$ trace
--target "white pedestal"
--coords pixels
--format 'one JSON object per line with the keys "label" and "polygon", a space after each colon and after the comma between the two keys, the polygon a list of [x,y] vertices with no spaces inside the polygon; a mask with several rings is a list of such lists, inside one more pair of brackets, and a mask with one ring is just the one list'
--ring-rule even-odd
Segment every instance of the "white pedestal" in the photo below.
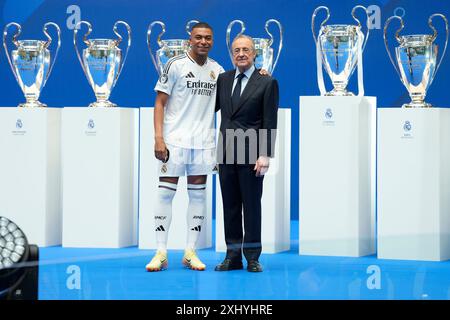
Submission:
{"label": "white pedestal", "polygon": [[375,253],[374,245],[375,221],[375,161],[376,97],[341,97],[311,96],[309,97],[300,97],[300,127],[299,208],[299,253],[306,255],[347,256],[357,257]]}
{"label": "white pedestal", "polygon": [[136,245],[137,240],[137,131],[139,110],[130,108],[64,108],[62,119],[62,148],[63,170],[63,247],[91,247],[114,248]]}
{"label": "white pedestal", "polygon": [[378,257],[385,259],[396,259],[440,261],[450,259],[450,109],[421,109],[384,108],[378,110],[378,184],[377,188],[378,200]]}
{"label": "white pedestal", "polygon": [[29,242],[41,246],[59,245],[61,241],[61,218],[60,147],[60,126],[61,108],[0,108],[0,216],[4,216],[16,223],[24,232]]}
{"label": "white pedestal", "polygon": [[[159,169],[158,161],[154,155],[154,129],[153,114],[154,108],[140,108],[140,153],[139,206],[139,248],[144,249],[153,249],[157,248],[155,231],[154,214],[153,210],[157,201],[159,177],[158,169]],[[180,177],[176,194],[173,200],[172,215],[172,219],[168,237],[168,249],[185,249],[187,238],[187,210],[189,202],[187,190],[187,181],[186,177]],[[197,244],[198,249],[212,247],[212,175],[208,175],[207,182],[206,219],[203,223],[202,229]]]}
{"label": "white pedestal", "polygon": [[[275,253],[288,250],[290,249],[290,192],[291,134],[291,109],[279,109],[278,114],[278,132],[275,149],[275,156],[271,161],[269,169],[264,179],[263,186],[263,194],[261,202],[262,208],[262,228],[261,232],[262,248],[262,253]],[[226,252],[226,246],[224,234],[223,205],[220,184],[217,175],[216,192],[216,251],[221,252]],[[217,122],[220,125],[220,116],[218,113]]]}

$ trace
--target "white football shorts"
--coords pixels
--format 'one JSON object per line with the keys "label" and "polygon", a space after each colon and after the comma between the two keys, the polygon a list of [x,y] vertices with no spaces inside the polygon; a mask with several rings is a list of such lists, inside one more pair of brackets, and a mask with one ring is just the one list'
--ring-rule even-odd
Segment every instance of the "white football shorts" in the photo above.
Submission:
{"label": "white football shorts", "polygon": [[159,160],[159,177],[166,177],[192,176],[201,175],[206,175],[217,172],[216,163],[217,165],[216,154],[216,148],[206,149],[190,149],[178,147],[172,145],[166,144],[167,148],[169,151],[169,160],[165,163]]}

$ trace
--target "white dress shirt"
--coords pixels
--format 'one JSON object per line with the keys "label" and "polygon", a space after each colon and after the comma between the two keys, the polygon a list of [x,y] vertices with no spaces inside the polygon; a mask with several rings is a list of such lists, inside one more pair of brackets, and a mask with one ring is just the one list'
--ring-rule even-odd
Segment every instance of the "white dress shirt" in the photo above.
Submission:
{"label": "white dress shirt", "polygon": [[[254,65],[251,66],[251,67],[244,72],[244,76],[241,81],[241,96],[247,84],[249,79],[253,73],[256,69]],[[234,80],[233,84],[232,93],[233,94],[234,89],[237,83],[237,78],[241,72],[240,73],[239,69],[236,69]]]}

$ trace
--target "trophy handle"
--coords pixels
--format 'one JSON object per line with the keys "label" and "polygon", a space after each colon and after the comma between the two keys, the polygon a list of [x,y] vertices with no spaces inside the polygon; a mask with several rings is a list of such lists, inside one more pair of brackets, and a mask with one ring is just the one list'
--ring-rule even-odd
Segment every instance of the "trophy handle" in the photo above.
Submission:
{"label": "trophy handle", "polygon": [[[327,6],[318,6],[314,11],[311,20],[311,27],[312,33],[316,47],[316,52],[317,74],[317,81],[319,89],[321,95],[325,95],[326,91],[325,85],[323,77],[323,70],[324,58],[321,52],[321,44],[318,38],[320,34],[325,23],[329,20],[330,16],[330,12]],[[322,22],[320,25],[319,35],[318,33],[316,37],[315,26],[315,19],[320,10],[325,10],[327,14],[326,18]]]}
{"label": "trophy handle", "polygon": [[280,40],[278,52],[272,68],[272,73],[274,71],[278,61],[281,51],[283,44],[283,28],[281,24],[278,20],[272,19],[270,19],[266,21],[265,28],[266,31],[269,35],[270,36],[269,47],[273,44],[273,36],[268,29],[270,23],[274,23],[278,26],[280,34]]}
{"label": "trophy handle", "polygon": [[51,22],[47,22],[44,26],[43,28],[43,32],[48,39],[48,40],[45,45],[46,49],[47,48],[51,45],[52,40],[51,36],[47,33],[48,26],[52,26],[56,28],[58,37],[57,47],[54,55],[53,60],[50,64],[50,66],[46,77],[43,84],[44,86],[50,75],[51,73],[58,54],[61,44],[61,32],[59,26],[55,23]]}
{"label": "trophy handle", "polygon": [[82,59],[78,48],[77,37],[78,31],[80,28],[82,24],[83,24],[87,25],[88,29],[88,30],[83,37],[83,42],[88,46],[90,45],[90,41],[86,38],[92,31],[92,26],[89,22],[85,21],[79,21],[76,25],[74,29],[74,35],[73,39],[74,45],[76,52],[78,58],[85,75],[88,79],[90,83],[90,81],[88,77],[88,73],[86,69]]}
{"label": "trophy handle", "polygon": [[384,32],[383,35],[386,49],[391,62],[393,64],[394,68],[401,79],[402,79],[402,77],[398,68],[391,54],[389,47],[387,36],[387,29],[392,20],[397,19],[399,20],[401,25],[399,29],[396,32],[395,36],[397,41],[400,43],[401,41],[399,34],[402,29],[403,31],[404,25],[403,19],[399,16],[392,16],[386,20],[384,28]]}
{"label": "trophy handle", "polygon": [[316,16],[320,10],[324,9],[327,13],[327,17],[326,18],[320,25],[320,27],[324,27],[322,26],[329,20],[330,16],[330,12],[328,7],[324,6],[319,6],[314,10],[311,21],[311,28],[314,40],[317,45],[318,41],[318,39],[317,41],[318,35],[316,37],[315,26],[315,20]]}
{"label": "trophy handle", "polygon": [[241,26],[241,31],[236,35],[238,36],[244,33],[245,29],[245,25],[243,21],[239,20],[234,20],[228,25],[226,33],[226,41],[227,47],[230,57],[231,61],[233,61],[233,55],[231,49],[231,43],[230,38],[231,30],[234,24],[239,23]]}
{"label": "trophy handle", "polygon": [[185,28],[188,35],[190,36],[191,34],[191,24],[196,24],[200,22],[197,20],[191,20],[187,22],[186,27],[187,28]]}
{"label": "trophy handle", "polygon": [[15,26],[17,30],[12,39],[13,44],[18,48],[19,44],[17,40],[17,38],[21,33],[22,29],[20,24],[13,22],[11,22],[5,26],[3,34],[3,44],[8,61],[15,78],[19,83],[19,79],[13,66],[6,41],[8,30],[11,26]]}
{"label": "trophy handle", "polygon": [[432,24],[432,19],[437,16],[442,18],[444,20],[446,28],[446,39],[443,51],[441,55],[441,57],[436,67],[434,72],[432,82],[434,79],[435,75],[441,64],[446,52],[449,36],[449,30],[448,21],[446,17],[442,14],[437,13],[432,15],[429,18],[428,23],[430,27],[433,31],[434,32],[433,37],[433,41],[436,39],[438,34],[437,31]]}
{"label": "trophy handle", "polygon": [[131,44],[131,28],[126,22],[118,20],[120,21],[116,21],[113,27],[113,32],[117,35],[118,39],[116,40],[116,44],[118,48],[123,39],[121,35],[119,34],[118,29],[118,25],[121,24],[125,26],[127,30],[128,35],[127,48],[125,52],[125,54],[119,66],[119,68],[116,76],[112,85],[112,88],[114,88],[117,81],[120,75],[127,57]]}
{"label": "trophy handle", "polygon": [[364,42],[362,46],[362,51],[364,51],[366,45],[369,37],[371,23],[370,22],[369,12],[368,12],[367,8],[361,5],[356,5],[352,10],[352,16],[354,20],[358,23],[358,27],[362,28],[361,27],[361,23],[357,17],[355,15],[356,10],[359,9],[364,9],[365,12],[367,17],[366,23],[367,31],[365,37]]}
{"label": "trophy handle", "polygon": [[161,48],[163,45],[161,40],[161,36],[166,32],[165,25],[163,22],[159,21],[153,21],[149,26],[147,32],[147,46],[153,63],[159,75],[160,76],[161,76],[158,64],[156,59],[156,55],[153,54],[151,46],[151,40],[150,42],[151,37],[151,33],[153,26],[157,24],[161,26],[162,30],[158,36],[157,41],[158,44]]}

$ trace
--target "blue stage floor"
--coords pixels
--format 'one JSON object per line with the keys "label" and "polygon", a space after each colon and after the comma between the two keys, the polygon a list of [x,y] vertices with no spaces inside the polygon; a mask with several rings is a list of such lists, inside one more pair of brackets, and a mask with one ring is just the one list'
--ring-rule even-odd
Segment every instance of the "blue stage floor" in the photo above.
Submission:
{"label": "blue stage floor", "polygon": [[163,272],[147,273],[144,268],[154,251],[150,250],[140,250],[136,247],[117,249],[79,249],[52,247],[40,248],[39,299],[157,299],[172,300],[223,299],[227,300],[242,299],[268,299],[272,300],[287,299],[291,300],[304,299],[450,299],[450,262],[428,262],[380,260],[373,256],[357,258],[302,256],[298,255],[298,222],[294,221],[291,226],[292,238],[290,251],[277,254],[263,254],[260,260],[264,267],[264,272],[255,274],[242,270],[227,272],[215,272],[213,267],[223,259],[224,254],[215,252],[213,248],[197,251],[208,268],[201,273],[183,268],[181,262],[183,251],[169,251],[169,269]]}

